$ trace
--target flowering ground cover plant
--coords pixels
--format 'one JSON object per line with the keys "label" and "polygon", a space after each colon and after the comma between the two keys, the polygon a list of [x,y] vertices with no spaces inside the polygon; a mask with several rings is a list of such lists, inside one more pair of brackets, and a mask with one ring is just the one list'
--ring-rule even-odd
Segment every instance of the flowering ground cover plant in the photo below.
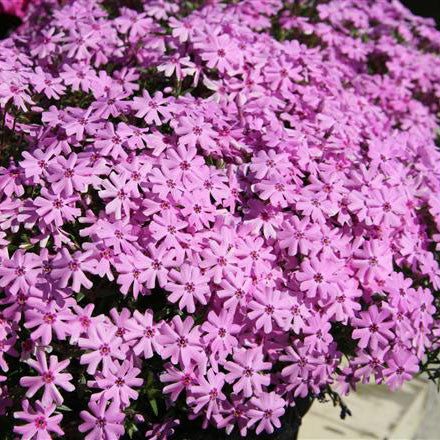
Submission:
{"label": "flowering ground cover plant", "polygon": [[438,377],[432,366],[439,353],[440,154],[436,144],[440,91],[440,37],[431,20],[415,17],[397,1],[379,0],[286,1],[45,0],[28,5],[21,28],[0,43],[0,438],[40,439],[195,438],[206,428],[211,438],[263,436],[279,432],[289,424],[287,415],[302,402],[350,392],[360,382],[385,383],[393,391],[422,370]]}

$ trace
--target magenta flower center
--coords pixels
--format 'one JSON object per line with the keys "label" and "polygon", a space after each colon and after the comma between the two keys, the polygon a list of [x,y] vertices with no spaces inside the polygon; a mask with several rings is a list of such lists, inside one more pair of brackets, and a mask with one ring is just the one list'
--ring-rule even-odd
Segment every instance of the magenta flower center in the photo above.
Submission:
{"label": "magenta flower center", "polygon": [[17,276],[21,276],[25,275],[25,271],[22,267],[18,267],[15,271],[15,273]]}
{"label": "magenta flower center", "polygon": [[218,331],[218,333],[219,337],[223,338],[225,337],[227,333],[226,329],[222,328],[221,327]]}
{"label": "magenta flower center", "polygon": [[320,283],[323,282],[323,277],[321,273],[316,273],[313,277],[313,278],[316,283]]}
{"label": "magenta flower center", "polygon": [[218,258],[217,261],[219,265],[224,267],[225,265],[226,267],[227,262],[226,258],[222,256]]}
{"label": "magenta flower center", "polygon": [[182,379],[183,384],[186,386],[188,386],[192,384],[192,378],[189,374],[185,374]]}
{"label": "magenta flower center", "polygon": [[58,200],[53,201],[53,205],[55,209],[61,209],[63,207],[63,203],[61,199],[56,199]]}
{"label": "magenta flower center", "polygon": [[79,268],[79,266],[77,262],[73,261],[71,262],[70,262],[68,266],[71,271],[77,271]]}
{"label": "magenta flower center", "polygon": [[190,282],[187,282],[185,285],[185,291],[189,293],[194,293],[195,291],[195,287],[194,283]]}
{"label": "magenta flower center", "polygon": [[49,384],[53,382],[55,378],[52,372],[48,371],[48,372],[43,373],[42,378],[43,381],[47,384]]}
{"label": "magenta flower center", "polygon": [[210,400],[216,400],[218,396],[218,392],[216,388],[214,388],[209,392],[209,396]]}
{"label": "magenta flower center", "polygon": [[79,320],[82,327],[87,328],[89,327],[91,323],[90,319],[86,316],[81,316]]}
{"label": "magenta flower center", "polygon": [[379,328],[378,328],[377,324],[373,324],[369,326],[369,330],[371,333],[375,333],[378,332]]}
{"label": "magenta flower center", "polygon": [[378,259],[375,257],[371,257],[369,260],[369,264],[372,266],[377,266],[378,264]]}
{"label": "magenta flower center", "polygon": [[182,336],[178,339],[177,344],[181,347],[186,347],[188,343],[188,342],[187,338],[186,338]]}
{"label": "magenta flower center", "polygon": [[254,372],[252,368],[248,367],[247,366],[244,370],[244,376],[246,377],[250,377],[252,376]]}
{"label": "magenta flower center", "polygon": [[37,419],[36,417],[34,424],[35,422],[35,427],[40,430],[45,430],[47,425],[47,423],[45,417],[38,417]]}
{"label": "magenta flower center", "polygon": [[267,305],[265,308],[265,313],[269,315],[272,315],[273,314],[275,310],[273,306],[271,305]]}
{"label": "magenta flower center", "polygon": [[110,349],[109,345],[105,343],[100,346],[99,350],[102,356],[108,356],[110,353]]}
{"label": "magenta flower center", "polygon": [[43,321],[48,324],[53,324],[56,319],[56,315],[48,313],[49,314],[45,314],[43,318]]}
{"label": "magenta flower center", "polygon": [[155,334],[155,329],[150,327],[147,327],[144,333],[144,335],[148,338],[153,338]]}

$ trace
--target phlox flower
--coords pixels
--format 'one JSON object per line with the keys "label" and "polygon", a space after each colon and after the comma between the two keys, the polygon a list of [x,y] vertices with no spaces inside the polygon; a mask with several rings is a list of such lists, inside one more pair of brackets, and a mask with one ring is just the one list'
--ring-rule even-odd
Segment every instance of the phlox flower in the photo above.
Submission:
{"label": "phlox flower", "polygon": [[391,329],[396,325],[390,320],[390,312],[385,309],[379,309],[375,304],[369,307],[368,311],[360,312],[360,318],[352,318],[351,320],[352,324],[355,328],[352,335],[353,339],[359,339],[358,345],[362,348],[370,347],[374,351],[379,348],[383,348],[392,339],[394,335]]}
{"label": "phlox flower", "polygon": [[89,411],[81,411],[80,416],[84,422],[78,426],[78,430],[82,433],[89,432],[84,436],[85,440],[103,439],[110,440],[118,440],[124,433],[124,425],[123,427],[124,414],[120,411],[118,402],[114,401],[107,407],[107,400],[103,398],[98,401],[91,400],[88,405]]}
{"label": "phlox flower", "polygon": [[206,407],[206,418],[209,420],[213,414],[219,413],[219,402],[226,399],[226,397],[222,390],[225,380],[225,375],[222,373],[215,373],[213,369],[209,369],[206,376],[200,376],[198,380],[198,384],[190,387],[191,394],[187,399],[188,404],[194,407],[194,412],[195,414],[199,413],[202,408]]}
{"label": "phlox flower", "polygon": [[88,251],[84,252],[78,251],[71,255],[67,249],[68,248],[63,248],[61,254],[58,259],[54,260],[53,265],[52,275],[55,279],[59,279],[61,287],[66,287],[69,283],[70,279],[72,288],[75,292],[79,292],[82,286],[89,290],[94,284],[85,276],[85,271],[93,273],[94,271],[94,265],[90,259],[93,251]]}
{"label": "phlox flower", "polygon": [[34,438],[38,440],[45,440],[52,438],[50,432],[52,432],[60,436],[64,436],[64,432],[59,425],[63,417],[61,414],[52,415],[56,408],[56,404],[44,405],[38,399],[35,403],[35,408],[34,410],[27,399],[26,399],[22,401],[22,411],[14,412],[14,418],[23,420],[28,423],[22,425],[14,426],[13,432],[21,435],[23,440],[30,440]]}
{"label": "phlox flower", "polygon": [[40,350],[37,353],[37,360],[30,359],[26,362],[40,374],[37,376],[25,376],[20,379],[20,385],[29,388],[25,395],[30,398],[44,385],[44,391],[42,399],[42,404],[47,406],[54,402],[59,407],[63,402],[63,398],[57,387],[60,387],[70,392],[75,389],[74,385],[69,382],[73,379],[71,374],[67,373],[61,373],[62,370],[66,369],[70,362],[68,359],[58,363],[58,356],[50,356],[50,363],[48,365],[45,353]]}
{"label": "phlox flower", "polygon": [[253,299],[249,302],[248,307],[250,310],[248,314],[249,319],[254,320],[256,329],[263,328],[265,333],[272,333],[274,323],[280,328],[286,329],[290,322],[291,317],[290,308],[291,303],[287,294],[283,292],[267,287],[262,290],[256,290],[253,294]]}
{"label": "phlox flower", "polygon": [[185,263],[178,270],[174,269],[171,270],[169,276],[170,281],[166,284],[166,289],[172,293],[168,296],[168,300],[173,303],[179,302],[179,308],[182,310],[186,309],[189,313],[193,313],[195,310],[195,299],[203,305],[207,304],[208,295],[210,291],[208,284],[209,278],[201,275],[200,269]]}
{"label": "phlox flower", "polygon": [[30,287],[35,285],[41,269],[41,261],[38,255],[20,249],[15,251],[10,259],[3,259],[2,264],[0,267],[0,287],[6,287],[11,294],[15,295],[20,291],[26,294]]}
{"label": "phlox flower", "polygon": [[242,348],[234,350],[233,361],[227,361],[224,366],[228,373],[226,376],[226,381],[233,384],[233,391],[237,394],[242,393],[246,397],[250,397],[253,395],[260,395],[264,391],[262,387],[270,385],[270,376],[262,373],[267,370],[272,366],[271,362],[263,362],[264,356],[260,347],[249,349]]}
{"label": "phlox flower", "polygon": [[261,393],[258,397],[252,397],[250,401],[252,408],[248,410],[248,416],[249,418],[248,427],[252,426],[257,423],[256,432],[258,434],[264,430],[271,435],[274,431],[274,427],[280,429],[281,425],[279,418],[283,415],[285,411],[284,407],[286,402],[274,392],[268,393]]}
{"label": "phlox flower", "polygon": [[355,251],[352,264],[357,270],[357,275],[360,279],[370,283],[374,278],[379,277],[384,278],[392,272],[392,256],[385,243],[379,240],[371,240],[369,241],[365,241],[361,249]]}
{"label": "phlox flower", "polygon": [[179,363],[183,366],[188,366],[192,360],[199,364],[205,361],[205,355],[202,350],[200,338],[200,330],[198,326],[194,326],[194,322],[193,318],[189,316],[183,322],[180,316],[176,316],[172,319],[170,324],[164,324],[160,329],[160,335],[158,339],[163,348],[159,353],[163,359],[171,358],[171,362],[175,364]]}
{"label": "phlox flower", "polygon": [[115,359],[123,360],[125,359],[125,355],[121,348],[122,339],[116,336],[117,327],[113,326],[109,326],[103,323],[98,323],[90,328],[86,338],[79,338],[78,343],[79,347],[84,350],[90,350],[90,352],[83,354],[80,359],[81,365],[87,365],[87,372],[90,374],[94,374],[101,363],[102,366],[102,372],[105,376],[110,371],[114,371],[116,367],[114,361]]}
{"label": "phlox flower", "polygon": [[144,119],[147,124],[151,124],[153,123],[157,126],[162,125],[162,123],[167,121],[171,116],[171,112],[167,105],[169,100],[163,97],[162,92],[156,92],[152,98],[147,90],[143,90],[142,97],[134,97],[133,102],[131,106],[136,112],[135,116]]}
{"label": "phlox flower", "polygon": [[59,340],[64,340],[68,331],[68,323],[72,318],[72,313],[69,308],[60,306],[54,300],[47,303],[40,301],[35,304],[33,308],[29,308],[25,313],[26,321],[24,325],[26,329],[34,329],[30,336],[33,341],[40,341],[42,345],[46,346],[50,344],[54,336]]}
{"label": "phlox flower", "polygon": [[324,299],[329,298],[334,298],[340,290],[337,284],[338,278],[336,265],[332,261],[328,260],[320,261],[317,257],[312,257],[309,259],[304,260],[301,266],[301,272],[296,272],[296,278],[300,283],[300,289],[305,292],[308,297],[314,298],[319,294],[319,297]]}
{"label": "phlox flower", "polygon": [[196,373],[194,365],[190,365],[186,366],[183,370],[178,369],[173,365],[169,363],[165,365],[165,371],[160,376],[160,381],[167,384],[163,389],[164,394],[171,394],[171,400],[176,401],[178,397],[183,390],[188,390],[192,386],[198,383],[198,376]]}
{"label": "phlox flower", "polygon": [[120,403],[121,407],[127,407],[130,403],[130,399],[136,400],[138,396],[138,392],[134,388],[140,387],[143,383],[143,379],[139,378],[140,369],[133,366],[133,362],[126,360],[120,364],[115,360],[115,371],[108,371],[107,374],[102,373],[98,373],[94,380],[88,382],[88,386],[100,388],[104,390],[104,391],[92,395],[91,400],[111,400]]}
{"label": "phlox flower", "polygon": [[399,350],[392,353],[387,359],[388,368],[385,368],[383,372],[385,379],[385,383],[389,386],[391,390],[395,390],[401,386],[405,380],[410,380],[413,376],[413,375],[419,371],[419,361],[415,355],[409,351],[405,350]]}
{"label": "phlox flower", "polygon": [[153,322],[153,312],[149,309],[143,315],[137,310],[134,311],[132,319],[127,322],[127,331],[125,338],[129,341],[133,341],[134,343],[132,347],[134,353],[138,356],[142,354],[147,359],[153,356],[154,352],[159,353],[161,352],[162,347],[158,339],[160,335],[159,330],[159,324]]}
{"label": "phlox flower", "polygon": [[212,354],[220,353],[222,355],[226,353],[231,353],[233,348],[237,346],[238,341],[235,335],[240,331],[241,327],[240,325],[234,323],[234,312],[224,308],[218,315],[213,311],[209,312],[207,319],[201,327],[201,331],[204,333],[203,337],[203,341],[210,346]]}
{"label": "phlox flower", "polygon": [[131,198],[132,196],[132,189],[130,185],[127,185],[127,176],[121,175],[117,175],[116,173],[112,173],[109,177],[109,179],[102,182],[103,189],[99,191],[99,195],[104,199],[111,199],[111,201],[106,204],[106,214],[114,214],[116,220],[120,220],[123,216],[130,217],[130,212],[138,206]]}

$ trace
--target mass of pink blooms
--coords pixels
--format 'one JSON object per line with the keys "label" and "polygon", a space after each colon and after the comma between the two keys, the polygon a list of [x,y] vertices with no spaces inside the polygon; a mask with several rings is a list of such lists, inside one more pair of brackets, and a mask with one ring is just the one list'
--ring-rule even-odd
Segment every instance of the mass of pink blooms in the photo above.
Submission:
{"label": "mass of pink blooms", "polygon": [[31,3],[35,4],[40,3],[40,0],[0,0],[0,13],[5,13],[16,16],[22,18],[24,16],[29,5]]}
{"label": "mass of pink blooms", "polygon": [[[384,383],[393,391],[412,378],[440,335],[436,294],[440,289],[440,151],[436,144],[440,106],[440,35],[431,20],[414,16],[396,0],[241,0],[237,1],[135,0],[44,0],[30,3],[20,30],[0,43],[0,430],[23,439],[77,438],[111,440],[136,434],[151,440],[172,439],[184,421],[245,436],[282,430],[283,415],[298,399],[317,396],[331,387],[344,395],[361,383]],[[21,15],[23,2],[0,1],[5,8],[14,3]]]}

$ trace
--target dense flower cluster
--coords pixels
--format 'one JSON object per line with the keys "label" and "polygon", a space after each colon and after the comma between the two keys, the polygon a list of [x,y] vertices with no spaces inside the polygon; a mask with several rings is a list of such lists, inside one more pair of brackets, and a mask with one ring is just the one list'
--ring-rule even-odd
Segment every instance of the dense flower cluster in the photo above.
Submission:
{"label": "dense flower cluster", "polygon": [[395,0],[332,0],[328,2],[277,0],[208,1],[197,4],[184,1],[45,0],[31,6],[19,31],[0,43],[0,106],[2,116],[0,142],[0,403],[1,424],[28,439],[68,438],[115,439],[138,430],[150,440],[171,438],[187,417],[230,433],[273,432],[296,399],[318,395],[334,384],[341,394],[373,378],[393,390],[412,377],[440,334],[435,293],[440,289],[440,154],[435,142],[440,98],[440,35],[430,20],[415,17]]}

